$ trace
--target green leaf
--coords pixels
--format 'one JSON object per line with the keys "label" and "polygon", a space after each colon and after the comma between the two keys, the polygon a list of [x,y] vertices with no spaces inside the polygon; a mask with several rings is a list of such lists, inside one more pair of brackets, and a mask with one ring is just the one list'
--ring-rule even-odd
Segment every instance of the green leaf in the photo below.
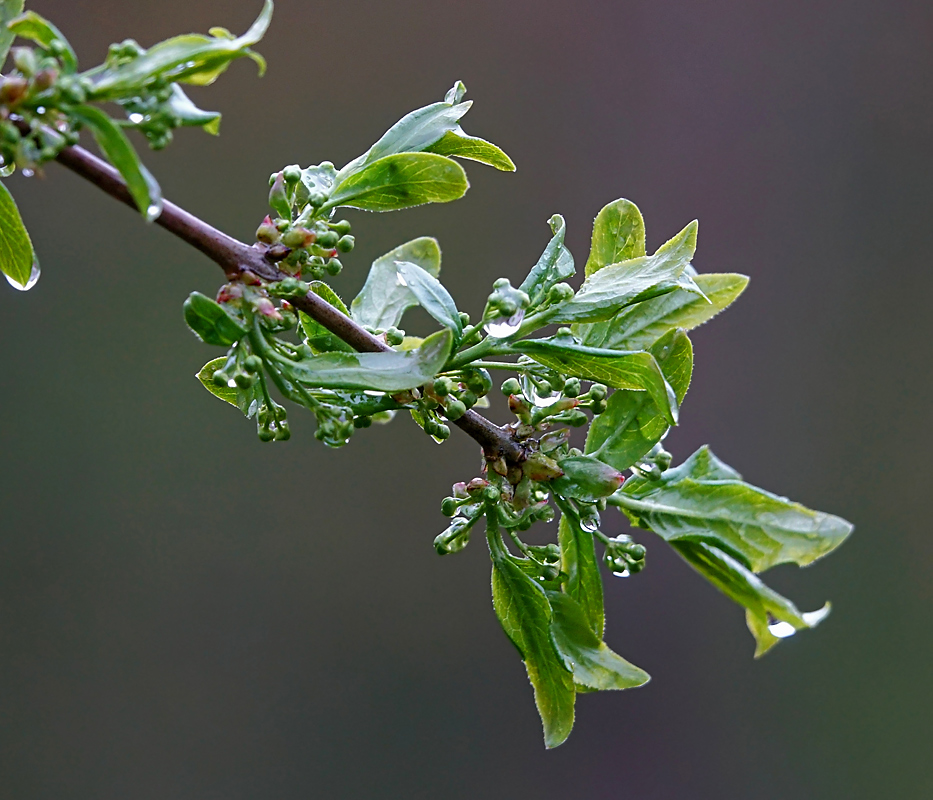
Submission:
{"label": "green leaf", "polygon": [[196,375],[201,384],[212,394],[222,400],[236,407],[247,417],[252,417],[255,412],[254,402],[258,399],[260,388],[258,384],[246,389],[226,385],[218,386],[213,380],[213,375],[226,364],[229,356],[222,356],[208,362]]}
{"label": "green leaf", "polygon": [[[356,352],[352,347],[302,311],[299,311],[299,320],[306,337],[307,343],[316,354],[335,351]],[[333,291],[329,285],[321,281],[311,281],[310,286],[312,291],[345,315],[349,315],[349,311],[339,296]]]}
{"label": "green leaf", "polygon": [[712,544],[699,539],[680,539],[672,542],[673,547],[689,564],[727,596],[745,608],[747,624],[757,643],[755,657],[760,657],[780,641],[800,630],[814,627],[828,615],[831,606],[828,602],[822,609],[812,612],[800,612],[794,604],[764,584],[759,577],[730,555]]}
{"label": "green leaf", "polygon": [[463,167],[448,158],[430,153],[402,153],[381,158],[336,184],[328,200],[321,208],[321,213],[341,205],[365,210],[382,212],[403,209],[428,203],[453,201],[463,196],[469,185]]}
{"label": "green leaf", "polygon": [[417,299],[419,304],[438,322],[455,333],[455,345],[462,333],[462,323],[455,302],[442,284],[431,274],[412,262],[398,261],[396,265],[397,275]]}
{"label": "green leaf", "polygon": [[512,345],[511,349],[529,356],[539,363],[557,370],[561,373],[593,381],[598,381],[617,389],[645,390],[662,412],[669,423],[673,425],[677,424],[678,410],[677,397],[666,379],[653,355],[645,351],[633,352],[617,351],[592,348],[577,344],[569,337],[557,336],[547,339],[523,340]]}
{"label": "green leaf", "polygon": [[[61,51],[57,54],[61,61],[63,69],[66,74],[74,73],[77,69],[77,58],[74,51],[68,41],[57,27],[33,11],[28,11],[9,23],[9,30],[15,35],[34,42],[38,44],[45,49],[49,51],[53,42],[59,42]],[[22,10],[23,2],[6,4],[7,5],[18,5]],[[3,17],[6,22],[5,13]]]}
{"label": "green leaf", "polygon": [[605,619],[602,582],[595,550],[594,535],[581,527],[579,516],[570,504],[558,496],[554,496],[555,501],[561,512],[558,534],[561,556],[561,571],[568,575],[564,590],[579,604],[590,628],[597,637],[601,638],[604,631]]}
{"label": "green leaf", "polygon": [[22,12],[24,4],[24,0],[0,0],[0,68],[2,68],[11,45],[16,35],[7,27],[12,21]]}
{"label": "green leaf", "polygon": [[390,128],[367,152],[353,160],[341,169],[337,177],[338,184],[380,158],[401,153],[430,152],[447,156],[459,156],[491,165],[503,170],[515,170],[514,164],[502,150],[489,142],[466,134],[458,123],[472,105],[472,101],[462,101],[467,89],[459,80],[447,94],[444,101],[432,104],[409,113]]}
{"label": "green leaf", "polygon": [[514,172],[516,168],[509,156],[499,147],[481,138],[467,135],[458,124],[451,130],[446,133],[437,141],[424,150],[441,155],[465,158],[492,166],[501,171],[507,171]]}
{"label": "green leaf", "polygon": [[551,626],[552,639],[567,668],[572,671],[574,682],[587,689],[598,690],[621,690],[642,686],[651,679],[647,673],[615,653],[593,632],[580,605],[567,594],[554,591],[545,591],[552,611]]}
{"label": "green leaf", "polygon": [[186,322],[191,329],[206,345],[230,346],[247,334],[247,328],[227,312],[225,308],[210,298],[198,292],[192,292],[184,303],[184,314]]}
{"label": "green leaf", "polygon": [[625,308],[609,320],[581,326],[582,343],[596,347],[624,350],[646,349],[667,332],[676,328],[691,330],[708,321],[731,304],[744,290],[748,282],[747,276],[736,274],[700,274],[693,278],[705,297],[680,289]]}
{"label": "green leaf", "polygon": [[358,324],[377,329],[385,329],[398,325],[407,309],[419,303],[412,290],[398,281],[396,262],[408,262],[416,264],[435,278],[439,275],[441,263],[441,252],[437,241],[429,237],[421,237],[401,245],[374,261],[363,287],[351,304],[351,315]]}
{"label": "green leaf", "polygon": [[701,293],[692,278],[683,274],[695,251],[697,226],[695,220],[651,256],[643,256],[601,268],[586,279],[574,298],[560,308],[550,322],[588,322],[607,319],[626,306],[679,289]]}
{"label": "green leaf", "polygon": [[23,222],[17,206],[12,196],[4,184],[0,183],[0,269],[14,288],[24,291],[31,288],[38,276],[38,266],[28,232]]}
{"label": "green leaf", "polygon": [[531,270],[519,288],[530,296],[530,307],[535,307],[545,300],[549,288],[571,276],[575,273],[574,259],[570,252],[564,245],[566,226],[563,216],[554,214],[549,221],[552,232],[552,238],[536,264]]}
{"label": "green leaf", "polygon": [[550,489],[563,497],[570,497],[589,502],[593,502],[613,494],[622,484],[624,477],[618,470],[598,459],[585,455],[579,455],[559,459],[558,465],[564,474],[547,482]]}
{"label": "green leaf", "polygon": [[182,126],[199,127],[213,135],[218,135],[221,118],[220,112],[211,112],[198,108],[179,85],[172,83],[171,92],[167,106]]}
{"label": "green leaf", "polygon": [[[618,390],[609,397],[606,410],[594,418],[587,435],[585,452],[621,471],[630,468],[660,441],[669,428],[669,423],[653,399],[645,392]],[[693,363],[692,344],[682,329],[670,332],[652,346],[650,351],[675,394],[679,407],[682,403],[690,383]]]}
{"label": "green leaf", "polygon": [[588,277],[606,266],[645,256],[645,225],[639,209],[628,200],[620,199],[603,207],[595,218],[591,242],[591,248],[585,267],[585,276]]}
{"label": "green leaf", "polygon": [[451,350],[453,335],[450,330],[446,329],[427,337],[419,348],[407,351],[350,354],[341,352],[326,353],[298,361],[276,358],[277,364],[289,379],[312,387],[371,390],[390,392],[399,392],[417,387],[434,378],[443,367]]}
{"label": "green leaf", "polygon": [[575,694],[572,674],[565,666],[550,635],[551,609],[543,588],[517,566],[501,544],[492,543],[500,538],[496,531],[490,538],[490,549],[493,561],[492,580],[493,607],[504,631],[521,655],[534,690],[535,700],[544,728],[545,743],[548,748],[556,747],[567,739],[573,727]]}
{"label": "green leaf", "polygon": [[636,476],[627,481],[608,502],[619,505],[634,525],[653,531],[669,542],[685,538],[702,538],[743,561],[754,572],[760,572],[781,563],[791,562],[804,566],[829,553],[841,544],[854,528],[850,523],[838,517],[813,510],[743,482],[739,474],[720,462],[705,445],[682,464],[665,472],[659,481],[650,481]]}
{"label": "green leaf", "polygon": [[88,98],[98,101],[111,100],[127,96],[159,79],[196,85],[209,85],[227,68],[231,61],[246,56],[256,61],[262,74],[266,68],[263,58],[249,49],[262,39],[270,23],[273,9],[273,0],[266,0],[260,15],[244,35],[232,40],[226,36],[208,36],[197,34],[189,34],[175,37],[157,44],[138,57],[114,67],[87,75],[94,82]]}
{"label": "green leaf", "polygon": [[70,109],[69,113],[72,118],[89,127],[100,149],[126,181],[128,189],[136,205],[147,221],[154,221],[161,213],[163,204],[160,187],[146,167],[140,161],[138,155],[121,129],[105,113],[94,107],[80,104]]}
{"label": "green leaf", "polygon": [[337,173],[332,163],[324,162],[319,165],[311,166],[301,171],[301,181],[296,194],[296,199],[299,205],[304,205],[313,193],[328,196],[335,183]]}

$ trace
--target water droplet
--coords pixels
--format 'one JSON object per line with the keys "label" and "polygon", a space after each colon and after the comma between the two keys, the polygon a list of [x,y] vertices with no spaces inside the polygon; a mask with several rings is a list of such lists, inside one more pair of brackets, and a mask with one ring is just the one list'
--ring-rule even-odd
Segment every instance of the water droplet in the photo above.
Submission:
{"label": "water droplet", "polygon": [[154,203],[148,207],[146,211],[146,217],[147,221],[152,222],[156,220],[160,215],[162,211],[162,207],[161,203]]}
{"label": "water droplet", "polygon": [[235,380],[231,378],[231,379],[228,380],[227,384],[229,388],[237,388],[237,384]]}
{"label": "water droplet", "polygon": [[129,115],[129,121],[134,124],[138,124],[144,121],[144,115],[138,112],[134,112]]}
{"label": "water droplet", "polygon": [[622,571],[615,571],[612,573],[615,577],[624,578],[630,577],[631,572],[627,569],[623,569]]}
{"label": "water droplet", "polygon": [[595,532],[599,527],[600,520],[598,516],[588,517],[580,519],[580,526],[583,531],[591,533]]}
{"label": "water droplet", "polygon": [[488,335],[494,338],[507,338],[515,333],[520,326],[524,318],[524,309],[520,309],[511,316],[507,318],[503,317],[499,317],[489,321],[485,324],[484,329]]}
{"label": "water droplet", "polygon": [[9,284],[14,288],[20,291],[29,291],[36,283],[40,276],[41,271],[37,262],[34,262],[31,271],[30,275],[25,285],[21,284],[17,281],[8,275],[5,276]]}
{"label": "water droplet", "polygon": [[25,168],[20,172],[23,176],[28,178],[33,176],[34,174],[34,170],[30,168]]}
{"label": "water droplet", "polygon": [[408,287],[407,283],[400,273],[396,273],[396,282],[398,286],[404,287]]}
{"label": "water droplet", "polygon": [[46,108],[43,106],[39,106],[36,108],[36,112],[38,115],[42,115],[46,113]]}
{"label": "water droplet", "polygon": [[543,397],[536,392],[533,392],[533,401],[536,406],[545,408],[554,404],[560,400],[560,395],[556,392],[547,397]]}
{"label": "water droplet", "polygon": [[795,634],[796,630],[793,625],[785,621],[779,621],[771,622],[768,626],[769,633],[778,638],[786,638]]}

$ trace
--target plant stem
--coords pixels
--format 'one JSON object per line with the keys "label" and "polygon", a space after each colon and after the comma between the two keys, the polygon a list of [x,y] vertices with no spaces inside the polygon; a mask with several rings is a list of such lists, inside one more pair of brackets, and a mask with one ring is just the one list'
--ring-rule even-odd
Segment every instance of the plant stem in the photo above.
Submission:
{"label": "plant stem", "polygon": [[[250,246],[226,234],[171,202],[165,200],[162,213],[155,222],[216,262],[231,280],[250,272],[266,281],[276,281],[285,277],[266,256],[266,246],[258,244]],[[305,313],[359,352],[385,352],[393,350],[386,343],[376,338],[313,292],[291,301],[292,305]],[[80,146],[71,146],[63,149],[56,158],[59,163],[94,184],[115,199],[136,210],[136,206],[123,180],[113,167]],[[474,411],[470,410],[453,423],[480,444],[487,458],[503,457],[510,462],[521,462],[525,456],[523,447],[508,433]]]}

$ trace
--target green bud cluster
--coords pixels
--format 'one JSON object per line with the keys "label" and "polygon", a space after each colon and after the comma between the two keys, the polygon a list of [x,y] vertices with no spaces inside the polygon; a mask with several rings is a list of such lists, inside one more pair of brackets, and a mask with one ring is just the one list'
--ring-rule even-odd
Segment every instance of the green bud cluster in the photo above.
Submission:
{"label": "green bud cluster", "polygon": [[623,533],[615,537],[606,540],[605,545],[604,563],[613,574],[619,577],[625,577],[640,572],[645,566],[646,547],[633,541],[631,537]]}

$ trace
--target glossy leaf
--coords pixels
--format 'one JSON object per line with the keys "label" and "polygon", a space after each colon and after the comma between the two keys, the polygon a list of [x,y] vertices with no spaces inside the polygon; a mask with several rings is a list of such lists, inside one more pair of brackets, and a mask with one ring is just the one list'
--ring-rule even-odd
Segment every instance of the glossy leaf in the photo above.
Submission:
{"label": "glossy leaf", "polygon": [[600,575],[593,534],[582,529],[578,515],[568,502],[555,496],[555,501],[561,512],[558,534],[558,538],[561,551],[561,571],[567,575],[565,590],[581,608],[589,627],[597,637],[601,638],[604,632],[605,618],[602,581]]}
{"label": "glossy leaf", "polygon": [[[57,55],[60,59],[65,73],[74,73],[77,69],[77,58],[70,44],[58,28],[35,12],[29,10],[9,23],[9,30],[16,36],[35,42],[48,51],[53,42],[58,42],[61,50]],[[17,3],[22,10],[23,2]]]}
{"label": "glossy leaf", "polygon": [[[299,320],[306,337],[307,343],[316,354],[335,351],[356,352],[352,347],[302,311],[299,311]],[[345,315],[349,315],[349,311],[339,296],[333,291],[329,285],[321,281],[312,281],[310,285],[312,291]]]}
{"label": "glossy leaf", "polygon": [[587,278],[573,299],[559,308],[551,322],[591,322],[609,318],[625,307],[679,288],[700,294],[700,290],[689,275],[683,273],[695,253],[697,223],[692,221],[682,232],[666,243],[653,256],[644,256],[601,268]]}
{"label": "glossy leaf", "polygon": [[501,171],[515,171],[516,167],[509,156],[499,147],[481,138],[467,135],[458,124],[451,130],[446,133],[437,141],[425,149],[425,151],[447,156],[460,157],[486,164],[492,166]]}
{"label": "glossy leaf", "polygon": [[518,567],[500,545],[491,550],[493,560],[492,581],[493,606],[504,631],[521,655],[534,690],[535,700],[544,728],[545,745],[549,748],[556,747],[566,740],[573,727],[575,694],[573,678],[556,649],[550,634],[551,609],[543,588]]}
{"label": "glossy leaf", "polygon": [[9,23],[22,13],[24,5],[24,0],[0,0],[0,68],[2,68],[11,45],[16,35],[8,28]]}
{"label": "glossy leaf", "polygon": [[184,314],[186,322],[193,332],[206,344],[229,347],[248,333],[246,327],[228,313],[225,308],[210,298],[198,292],[192,292],[184,303]]}
{"label": "glossy leaf", "polygon": [[301,171],[301,181],[298,189],[297,200],[299,205],[303,205],[313,193],[321,194],[325,197],[329,195],[335,183],[337,173],[332,163],[324,162],[319,165],[311,166]]}
{"label": "glossy leaf", "polygon": [[450,353],[453,335],[450,330],[445,329],[426,338],[421,346],[414,350],[371,353],[357,353],[329,352],[296,362],[280,360],[278,364],[286,373],[286,377],[311,387],[372,390],[388,392],[399,392],[417,387],[434,378],[443,367]]}
{"label": "glossy leaf", "polygon": [[563,497],[570,497],[588,502],[592,502],[611,495],[621,486],[624,476],[617,470],[601,460],[585,455],[578,455],[559,459],[558,465],[564,474],[548,482],[550,489]]}
{"label": "glossy leaf", "polygon": [[455,333],[455,345],[462,333],[462,323],[455,302],[446,289],[433,275],[412,262],[398,261],[396,265],[397,275],[417,299],[418,303],[438,322]]}
{"label": "glossy leaf", "polygon": [[585,276],[588,277],[606,266],[645,256],[645,225],[639,209],[627,199],[619,199],[601,209],[594,222],[591,240],[591,248],[585,267]]}
{"label": "glossy leaf", "polygon": [[167,104],[168,108],[182,126],[200,127],[205,131],[213,135],[218,135],[222,115],[218,112],[211,112],[198,108],[179,85],[172,83],[170,97]]}
{"label": "glossy leaf", "polygon": [[381,158],[336,184],[322,210],[343,206],[382,212],[402,209],[429,203],[449,202],[463,197],[469,186],[464,169],[451,159],[438,155],[426,153],[402,153]]}
{"label": "glossy leaf", "polygon": [[21,290],[29,289],[33,283],[33,272],[36,262],[32,244],[14,199],[4,184],[0,183],[0,270],[15,287]]}
{"label": "glossy leaf", "polygon": [[748,277],[737,274],[700,274],[693,278],[705,297],[680,289],[625,308],[609,320],[581,326],[582,343],[596,347],[624,350],[647,349],[664,334],[675,328],[691,330],[710,320],[736,300],[748,284]]}
{"label": "glossy leaf", "polygon": [[401,245],[374,261],[363,287],[351,304],[351,315],[358,324],[377,329],[386,329],[399,324],[405,311],[418,304],[418,300],[409,287],[403,285],[398,279],[396,263],[401,262],[414,263],[435,278],[439,275],[441,264],[441,251],[436,240],[429,237],[421,237]]}
{"label": "glossy leaf", "polygon": [[[701,539],[680,539],[672,542],[673,547],[689,564],[727,596],[745,608],[747,624],[756,640],[756,658],[764,654],[780,641],[797,631],[814,627],[830,613],[830,603],[825,604],[823,608],[813,612],[801,612],[793,603],[765,585],[761,579],[728,553]],[[779,632],[782,636],[776,636],[773,631]]]}
{"label": "glossy leaf", "polygon": [[[669,431],[669,423],[653,399],[645,392],[618,390],[609,397],[606,410],[594,418],[587,435],[585,452],[620,470],[626,470],[638,462]],[[677,330],[669,333],[653,345],[650,351],[675,394],[679,406],[683,401],[691,380],[693,362],[692,343],[683,331]]]}
{"label": "glossy leaf", "polygon": [[718,460],[705,445],[682,464],[665,472],[659,482],[637,477],[630,478],[609,502],[619,505],[634,525],[653,531],[668,541],[700,537],[741,560],[754,572],[760,572],[781,563],[792,562],[804,567],[840,545],[854,528],[850,523],[838,517],[813,510],[743,482],[740,475]]}
{"label": "glossy leaf", "polygon": [[539,305],[545,298],[549,289],[556,284],[572,276],[575,272],[574,259],[570,252],[564,245],[566,226],[563,216],[553,215],[549,221],[552,232],[552,238],[536,264],[531,270],[519,288],[529,296],[531,308]]}
{"label": "glossy leaf", "polygon": [[138,155],[121,129],[103,112],[94,106],[81,105],[73,107],[70,111],[70,116],[89,128],[102,152],[119,172],[127,183],[127,187],[136,205],[147,221],[154,221],[161,213],[163,203],[160,187],[146,167],[140,161]]}
{"label": "glossy leaf", "polygon": [[119,65],[89,75],[93,83],[89,97],[95,100],[108,100],[127,96],[158,79],[201,85],[209,85],[225,70],[231,61],[246,56],[257,62],[261,74],[266,69],[263,58],[249,49],[262,39],[270,23],[273,9],[273,0],[266,0],[260,15],[243,36],[232,39],[225,35],[217,36],[190,34],[175,37],[157,44],[138,57]]}
{"label": "glossy leaf", "polygon": [[676,395],[666,379],[653,355],[648,352],[629,352],[597,349],[575,344],[570,337],[555,336],[548,339],[525,340],[512,344],[512,349],[527,355],[542,364],[557,370],[562,373],[593,381],[598,381],[615,388],[624,389],[645,390],[671,425],[677,424],[678,404]]}
{"label": "glossy leaf", "polygon": [[213,380],[214,373],[225,365],[228,359],[226,355],[215,359],[205,364],[196,376],[203,386],[212,394],[222,400],[236,407],[247,417],[251,417],[255,412],[254,403],[257,399],[259,388],[258,384],[246,389],[228,385],[218,386]]}
{"label": "glossy leaf", "polygon": [[620,690],[642,686],[650,680],[648,673],[627,661],[615,653],[593,632],[581,607],[569,595],[554,591],[545,591],[552,612],[551,623],[552,639],[567,668],[572,671],[574,683],[591,690]]}

